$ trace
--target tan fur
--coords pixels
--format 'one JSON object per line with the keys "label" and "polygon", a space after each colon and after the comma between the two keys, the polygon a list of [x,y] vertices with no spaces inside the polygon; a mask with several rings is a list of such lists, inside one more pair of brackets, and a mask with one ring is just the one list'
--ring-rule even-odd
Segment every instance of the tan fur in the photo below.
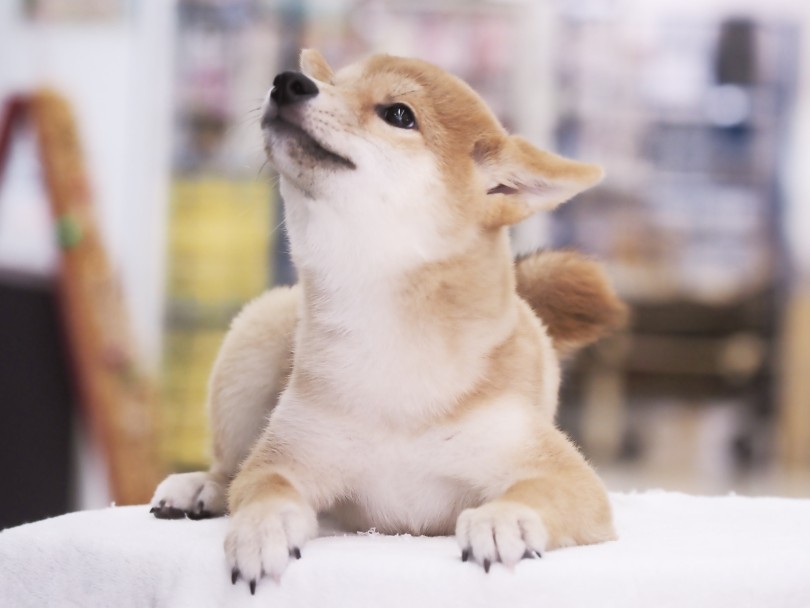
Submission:
{"label": "tan fur", "polygon": [[517,482],[508,489],[499,500],[525,504],[539,511],[549,533],[547,548],[551,549],[573,545],[597,543],[616,538],[611,522],[610,506],[603,493],[591,491],[594,486],[598,487],[600,483],[593,470],[589,468],[581,455],[566,437],[554,429],[547,429],[543,434],[543,448],[535,455],[538,464],[545,470],[537,476]]}
{"label": "tan fur", "polygon": [[320,53],[311,49],[304,49],[301,54],[301,67],[302,71],[308,74],[312,77],[323,82],[332,82],[334,75],[331,68]]}
{"label": "tan fur", "polygon": [[[225,478],[232,477],[262,431],[264,418],[268,412],[268,405],[276,402],[287,381],[291,369],[293,339],[299,312],[300,288],[281,287],[267,293],[248,304],[234,320],[217,356],[209,385],[209,399],[208,408],[211,422],[213,453],[213,471]],[[233,417],[233,408],[236,403],[244,415]],[[233,378],[240,378],[240,382],[234,382]]]}
{"label": "tan fur", "polygon": [[516,268],[518,294],[528,302],[538,317],[543,320],[558,352],[564,356],[624,326],[628,316],[627,306],[618,299],[601,265],[581,254],[571,251],[543,251],[518,260]]}
{"label": "tan fur", "polygon": [[[229,491],[230,523],[225,547],[229,565],[247,580],[280,575],[299,546],[316,534],[315,513],[329,511],[348,527],[415,534],[448,534],[454,531],[465,554],[488,569],[493,561],[515,564],[526,552],[615,538],[605,489],[574,446],[553,426],[560,375],[557,353],[588,342],[617,323],[622,310],[596,265],[570,254],[538,258],[513,265],[506,226],[535,212],[552,208],[599,180],[601,169],[541,151],[505,131],[479,97],[465,83],[424,62],[378,55],[334,74],[320,55],[308,50],[302,56],[302,69],[318,82],[318,96],[284,108],[268,102],[266,137],[268,157],[280,173],[292,253],[301,281],[295,289],[268,293],[246,311],[226,341],[212,381],[215,451],[218,480],[232,475],[233,457],[253,445]],[[183,509],[199,476],[164,481],[153,500]],[[416,129],[395,128],[381,119],[380,108],[405,102],[416,114]],[[257,404],[263,402],[270,418],[257,440]],[[290,350],[293,366],[285,383]]]}
{"label": "tan fur", "polygon": [[[267,498],[301,501],[301,496],[284,476],[278,473],[269,473],[265,470],[258,478],[254,478],[248,473],[239,476],[238,481],[233,483],[229,489],[232,495],[231,508],[237,509],[244,500],[257,501]],[[250,471],[253,467],[248,466],[245,470]]]}

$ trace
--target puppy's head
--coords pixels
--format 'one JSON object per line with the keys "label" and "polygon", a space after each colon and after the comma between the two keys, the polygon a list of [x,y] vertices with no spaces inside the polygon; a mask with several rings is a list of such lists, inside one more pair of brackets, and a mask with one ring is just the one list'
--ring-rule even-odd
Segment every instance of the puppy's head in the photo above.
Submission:
{"label": "puppy's head", "polygon": [[306,49],[301,56],[301,71],[279,74],[266,101],[262,124],[268,158],[280,174],[294,254],[298,244],[317,233],[321,248],[328,247],[327,226],[316,227],[322,220],[360,251],[367,244],[382,257],[389,247],[403,260],[408,252],[423,260],[438,259],[462,248],[479,233],[518,222],[537,211],[548,210],[601,180],[601,168],[541,151],[522,138],[508,135],[477,94],[461,80],[423,61],[382,55],[374,56],[334,73],[319,53]]}

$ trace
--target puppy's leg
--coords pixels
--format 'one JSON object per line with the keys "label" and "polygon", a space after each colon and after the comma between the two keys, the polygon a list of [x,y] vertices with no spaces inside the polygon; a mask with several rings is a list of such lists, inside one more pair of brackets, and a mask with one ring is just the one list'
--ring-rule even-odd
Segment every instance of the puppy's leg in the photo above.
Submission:
{"label": "puppy's leg", "polygon": [[234,584],[239,576],[248,583],[252,593],[260,578],[266,575],[278,580],[292,558],[300,558],[303,545],[317,534],[317,514],[331,506],[338,497],[346,494],[347,472],[336,465],[329,450],[322,449],[329,436],[330,425],[319,422],[321,411],[310,414],[316,419],[308,419],[307,408],[299,404],[291,388],[283,396],[268,426],[229,488],[228,501],[231,515],[225,542],[226,556]]}
{"label": "puppy's leg", "polygon": [[294,484],[299,480],[287,468],[268,465],[245,467],[234,481],[229,492],[231,516],[225,543],[225,550],[233,582],[241,577],[248,583],[251,593],[255,593],[256,584],[265,574],[279,581],[291,558],[301,558],[301,547],[317,534],[317,513]]}
{"label": "puppy's leg", "polygon": [[540,433],[536,462],[527,466],[525,477],[515,483],[500,497],[479,507],[463,511],[457,520],[456,536],[462,551],[462,559],[472,559],[480,564],[488,571],[493,562],[500,561],[510,567],[525,556],[542,555],[546,550],[578,544],[590,544],[615,539],[610,505],[604,486],[582,456],[560,431],[550,427]]}
{"label": "puppy's leg", "polygon": [[157,518],[203,518],[223,515],[227,509],[226,493],[228,485],[264,428],[268,416],[276,404],[290,373],[293,338],[298,316],[299,288],[275,288],[248,304],[235,319],[217,357],[211,376],[208,407],[213,441],[212,465],[208,472],[181,473],[168,476],[158,487],[151,502],[151,511]]}

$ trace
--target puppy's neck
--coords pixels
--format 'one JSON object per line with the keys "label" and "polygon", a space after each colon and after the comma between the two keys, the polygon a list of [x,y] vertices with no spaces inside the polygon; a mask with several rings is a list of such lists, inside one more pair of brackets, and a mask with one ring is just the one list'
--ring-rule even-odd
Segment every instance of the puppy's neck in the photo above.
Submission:
{"label": "puppy's neck", "polygon": [[392,324],[417,325],[422,332],[428,328],[443,329],[449,324],[455,325],[460,332],[464,329],[461,325],[466,321],[479,326],[490,321],[501,325],[505,313],[513,306],[515,297],[515,281],[508,236],[504,230],[483,234],[465,251],[441,260],[425,262],[412,268],[391,269],[375,267],[374,252],[369,252],[366,262],[359,267],[336,271],[333,259],[327,260],[323,266],[309,264],[299,267],[299,276],[304,295],[304,321],[319,322],[344,331],[367,328],[376,317],[383,316]]}
{"label": "puppy's neck", "polygon": [[474,249],[441,261],[430,262],[409,271],[385,275],[359,289],[357,282],[341,288],[311,268],[303,268],[300,275],[304,303],[297,336],[291,386],[306,396],[307,402],[341,410],[397,428],[419,428],[449,413],[458,401],[475,390],[491,364],[493,352],[513,335],[518,321],[518,304],[507,234],[492,234],[481,238]]}

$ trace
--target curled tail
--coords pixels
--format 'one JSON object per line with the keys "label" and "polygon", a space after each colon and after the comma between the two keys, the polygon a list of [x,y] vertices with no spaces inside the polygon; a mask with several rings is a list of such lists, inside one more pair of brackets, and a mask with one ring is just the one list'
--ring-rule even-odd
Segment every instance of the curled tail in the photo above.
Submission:
{"label": "curled tail", "polygon": [[544,323],[558,353],[565,356],[624,326],[628,317],[628,308],[616,295],[601,265],[582,254],[571,251],[541,251],[516,260],[517,291]]}

